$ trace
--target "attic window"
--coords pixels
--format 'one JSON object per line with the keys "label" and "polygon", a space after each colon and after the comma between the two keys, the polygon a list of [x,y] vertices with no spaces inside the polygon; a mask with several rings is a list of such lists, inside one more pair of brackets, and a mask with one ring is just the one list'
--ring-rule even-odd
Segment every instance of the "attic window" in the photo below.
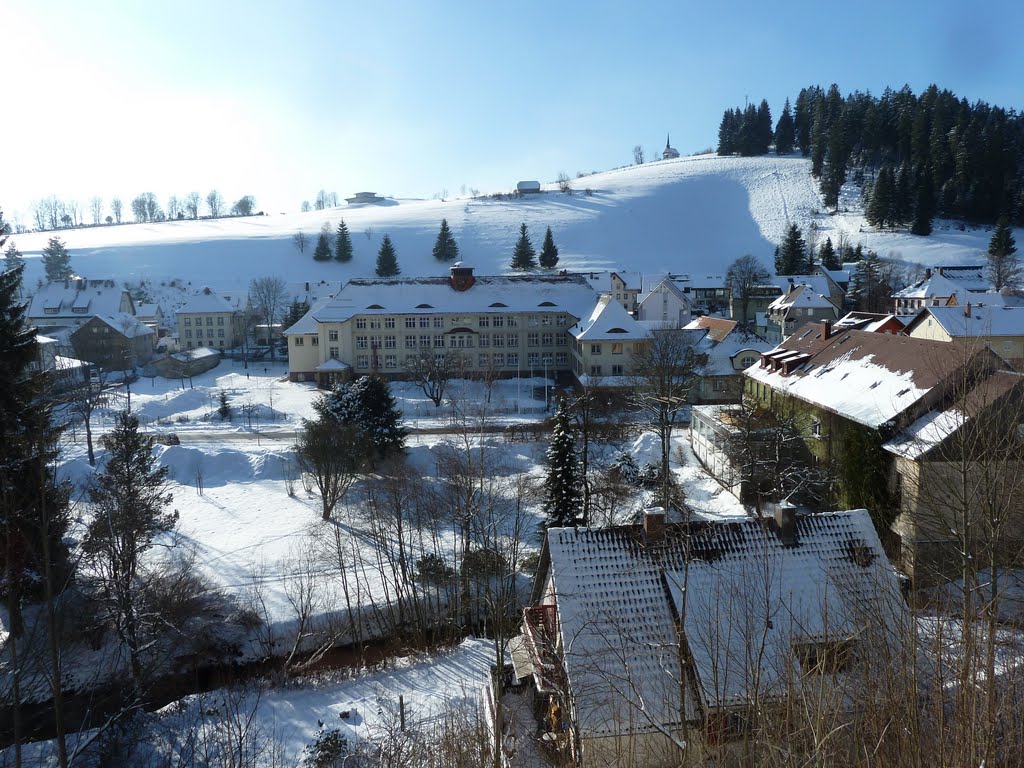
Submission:
{"label": "attic window", "polygon": [[905,395],[911,391],[910,388],[904,388],[897,393],[896,397],[901,397]]}
{"label": "attic window", "polygon": [[608,333],[624,334],[629,332],[624,329],[617,327],[608,330]]}
{"label": "attic window", "polygon": [[844,639],[794,644],[794,653],[800,665],[802,671],[806,674],[833,674],[848,671],[857,659],[855,645],[852,639]]}
{"label": "attic window", "polygon": [[429,304],[423,303],[415,306],[416,309],[433,309],[434,307]]}
{"label": "attic window", "polygon": [[372,304],[368,306],[367,305],[367,309],[377,310],[385,308],[381,305],[377,304]]}
{"label": "attic window", "polygon": [[494,308],[503,308],[507,307],[507,305],[501,302],[497,302],[490,304],[489,307]]}
{"label": "attic window", "polygon": [[548,301],[545,301],[537,305],[540,307],[552,307],[556,306],[556,304],[552,302]]}

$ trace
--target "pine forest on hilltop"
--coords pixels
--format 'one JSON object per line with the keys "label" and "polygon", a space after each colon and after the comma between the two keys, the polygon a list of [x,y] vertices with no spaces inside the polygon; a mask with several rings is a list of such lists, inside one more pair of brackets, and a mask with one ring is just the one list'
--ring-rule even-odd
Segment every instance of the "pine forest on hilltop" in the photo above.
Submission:
{"label": "pine forest on hilltop", "polygon": [[933,84],[916,96],[907,85],[897,91],[887,87],[880,98],[857,90],[844,97],[835,83],[826,90],[819,86],[802,88],[792,109],[788,98],[774,130],[768,102],[725,110],[719,129],[718,155],[753,155],[767,153],[773,141],[778,155],[797,151],[811,159],[811,174],[818,180],[826,208],[838,209],[841,186],[850,179],[861,186],[868,223],[881,227],[909,226],[914,234],[929,235],[934,216],[990,224],[1004,218],[1019,226],[1024,224],[1024,118],[1014,110],[968,100]]}

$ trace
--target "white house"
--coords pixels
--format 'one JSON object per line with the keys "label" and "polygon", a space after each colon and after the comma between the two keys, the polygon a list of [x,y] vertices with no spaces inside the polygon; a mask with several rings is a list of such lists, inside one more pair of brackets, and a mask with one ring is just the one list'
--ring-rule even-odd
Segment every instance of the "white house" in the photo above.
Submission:
{"label": "white house", "polygon": [[27,322],[41,329],[56,328],[77,328],[96,315],[109,315],[136,314],[135,306],[128,291],[111,279],[92,280],[73,276],[67,280],[50,282],[39,288],[31,300],[27,314]]}
{"label": "white house", "polygon": [[693,304],[690,298],[677,284],[666,276],[655,284],[651,290],[643,295],[638,304],[637,311],[638,320],[648,323],[661,323],[664,327],[677,328],[682,328],[690,322],[693,309]]}

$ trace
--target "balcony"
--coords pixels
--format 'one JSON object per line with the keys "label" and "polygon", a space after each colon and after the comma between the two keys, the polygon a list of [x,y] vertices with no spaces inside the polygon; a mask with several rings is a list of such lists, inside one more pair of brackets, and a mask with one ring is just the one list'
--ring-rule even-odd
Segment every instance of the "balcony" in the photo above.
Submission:
{"label": "balcony", "polygon": [[538,691],[552,693],[562,689],[564,682],[564,672],[556,651],[557,629],[557,618],[555,605],[542,605],[524,608],[524,636],[534,669],[534,675]]}

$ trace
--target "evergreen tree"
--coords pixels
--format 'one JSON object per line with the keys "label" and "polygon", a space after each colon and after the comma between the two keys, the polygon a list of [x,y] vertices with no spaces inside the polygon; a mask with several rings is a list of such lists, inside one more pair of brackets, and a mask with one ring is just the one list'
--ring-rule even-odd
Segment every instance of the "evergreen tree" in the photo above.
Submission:
{"label": "evergreen tree", "polygon": [[441,223],[439,232],[433,248],[433,255],[436,260],[442,262],[451,262],[458,258],[459,252],[458,246],[452,234],[446,219],[443,218]]}
{"label": "evergreen tree", "polygon": [[354,255],[352,241],[345,221],[342,219],[339,224],[336,235],[335,241],[334,258],[339,262],[346,263],[351,261]]}
{"label": "evergreen tree", "polygon": [[[4,265],[3,269],[7,271],[16,271],[19,276],[23,274],[21,267],[25,264],[23,255],[17,248],[14,241],[10,241],[4,253]],[[20,295],[22,287],[20,277],[17,287],[18,294]]]}
{"label": "evergreen tree", "polygon": [[326,261],[332,258],[331,248],[327,234],[322,231],[320,232],[317,243],[313,256],[314,260],[321,261]]}
{"label": "evergreen tree", "polygon": [[847,152],[844,142],[841,122],[837,120],[833,125],[830,131],[821,179],[821,189],[825,206],[834,210],[838,210],[840,192],[845,181],[847,168]]}
{"label": "evergreen tree", "polygon": [[868,312],[884,312],[890,300],[890,290],[883,277],[882,263],[876,252],[870,250],[857,261],[857,265],[851,277],[850,288],[847,297],[854,305],[855,309]]}
{"label": "evergreen tree", "polygon": [[552,269],[556,267],[559,259],[559,251],[553,240],[552,230],[550,226],[547,227],[539,258],[539,266],[545,269]]}
{"label": "evergreen tree", "polygon": [[101,441],[108,452],[106,463],[87,493],[95,513],[87,526],[82,548],[102,580],[104,599],[120,640],[127,650],[133,682],[138,686],[144,679],[143,656],[156,628],[139,608],[142,604],[147,582],[143,556],[160,537],[173,531],[177,523],[179,513],[165,511],[173,496],[168,491],[168,466],[160,466],[152,451],[153,438],[139,431],[139,420],[126,410],[117,416],[113,430]]}
{"label": "evergreen tree", "polygon": [[65,245],[57,236],[49,238],[47,245],[42,251],[42,259],[47,281],[53,282],[66,280],[73,275],[70,263],[70,254],[67,250]]}
{"label": "evergreen tree", "polygon": [[544,483],[545,491],[545,528],[576,526],[581,509],[581,480],[578,458],[567,405],[563,398],[559,404],[554,420],[551,439],[547,453],[548,467]]}
{"label": "evergreen tree", "polygon": [[830,237],[827,237],[821,246],[819,252],[819,259],[822,266],[828,270],[836,270],[841,269],[841,263],[838,255],[835,251]]}
{"label": "evergreen tree", "polygon": [[378,252],[375,272],[378,277],[394,277],[400,275],[401,270],[398,264],[396,252],[392,242],[388,234],[385,234]]}
{"label": "evergreen tree", "polygon": [[869,224],[879,227],[883,227],[893,222],[893,216],[895,189],[893,174],[890,166],[883,166],[879,171],[871,190],[871,194],[865,212],[865,217]]}
{"label": "evergreen tree", "polygon": [[722,156],[734,154],[738,151],[739,133],[739,125],[741,121],[741,116],[737,114],[731,109],[727,109],[724,113],[719,129],[717,154]]}
{"label": "evergreen tree", "polygon": [[806,274],[808,270],[807,248],[799,226],[793,222],[790,227],[783,242],[778,249],[775,259],[775,270],[777,275],[789,275]]}
{"label": "evergreen tree", "polygon": [[926,170],[921,173],[917,188],[917,194],[914,206],[913,221],[910,230],[912,234],[924,236],[930,235],[933,229],[932,224],[935,214],[936,203],[935,199],[931,173]]}
{"label": "evergreen tree", "polygon": [[534,248],[528,235],[527,226],[525,222],[521,224],[520,235],[514,248],[511,264],[512,269],[521,271],[532,270],[537,267]]}
{"label": "evergreen tree", "polygon": [[893,191],[892,217],[894,225],[906,225],[912,221],[914,210],[914,195],[912,174],[908,163],[903,163],[895,175]]}
{"label": "evergreen tree", "polygon": [[232,410],[227,391],[221,390],[218,394],[218,407],[217,412],[222,421],[230,421],[232,417]]}
{"label": "evergreen tree", "polygon": [[300,320],[309,310],[310,306],[308,302],[295,299],[290,304],[283,321],[283,328],[287,330]]}
{"label": "evergreen tree", "polygon": [[756,126],[756,143],[753,149],[755,150],[754,154],[766,154],[774,138],[773,134],[771,113],[768,101],[763,98],[757,109]]}
{"label": "evergreen tree", "polygon": [[789,99],[787,98],[775,129],[775,136],[776,154],[781,155],[788,154],[793,151],[795,143],[795,126],[790,104]]}
{"label": "evergreen tree", "polygon": [[366,461],[374,462],[403,452],[408,432],[402,424],[402,415],[386,381],[378,376],[363,376],[351,384],[338,384],[314,403],[314,408],[320,421],[329,420],[339,427],[351,430]]}
{"label": "evergreen tree", "polygon": [[1017,250],[1012,232],[1006,219],[1002,218],[999,222],[990,241],[987,254],[987,271],[989,280],[997,291],[1005,287],[1018,288],[1022,277],[1022,270],[1019,259],[1016,254]]}

